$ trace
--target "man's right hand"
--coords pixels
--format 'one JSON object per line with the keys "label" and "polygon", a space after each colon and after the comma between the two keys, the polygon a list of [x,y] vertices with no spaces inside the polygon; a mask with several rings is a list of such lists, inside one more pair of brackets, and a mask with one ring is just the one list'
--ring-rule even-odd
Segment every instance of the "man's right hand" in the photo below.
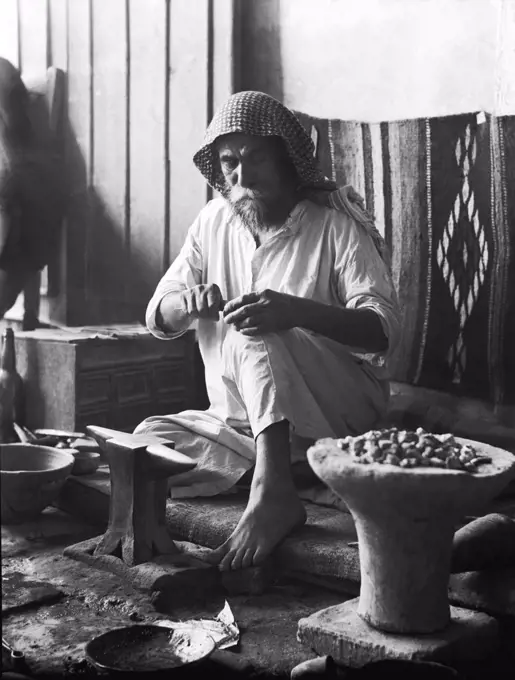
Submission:
{"label": "man's right hand", "polygon": [[218,321],[219,317],[219,313],[223,310],[225,304],[219,287],[215,284],[201,284],[181,292],[180,297],[183,312],[193,318],[208,319]]}

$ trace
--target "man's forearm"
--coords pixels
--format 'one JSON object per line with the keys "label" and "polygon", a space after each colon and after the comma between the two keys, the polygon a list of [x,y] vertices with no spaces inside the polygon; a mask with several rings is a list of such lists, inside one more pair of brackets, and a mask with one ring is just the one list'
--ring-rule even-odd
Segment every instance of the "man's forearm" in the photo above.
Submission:
{"label": "man's forearm", "polygon": [[193,319],[183,309],[181,301],[181,292],[168,293],[161,301],[156,310],[156,324],[163,332],[172,334],[181,332],[187,330],[192,323]]}
{"label": "man's forearm", "polygon": [[386,350],[388,346],[388,340],[379,317],[372,309],[349,309],[336,307],[304,298],[296,298],[294,304],[296,308],[297,326],[302,327],[348,346],[361,349],[365,352],[381,352]]}

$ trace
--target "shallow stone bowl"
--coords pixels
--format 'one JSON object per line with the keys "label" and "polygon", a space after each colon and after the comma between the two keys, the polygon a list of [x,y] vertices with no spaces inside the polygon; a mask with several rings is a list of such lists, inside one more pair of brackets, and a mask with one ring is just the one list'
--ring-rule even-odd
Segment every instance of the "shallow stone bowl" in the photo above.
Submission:
{"label": "shallow stone bowl", "polygon": [[[168,628],[147,624],[137,625],[111,630],[90,641],[86,646],[86,657],[98,669],[113,675],[122,674],[126,677],[134,676],[143,677],[166,673],[166,676],[186,677],[178,674],[185,668],[193,666],[208,658],[215,649],[215,641],[204,630],[192,628]],[[200,672],[194,677],[210,677]]]}

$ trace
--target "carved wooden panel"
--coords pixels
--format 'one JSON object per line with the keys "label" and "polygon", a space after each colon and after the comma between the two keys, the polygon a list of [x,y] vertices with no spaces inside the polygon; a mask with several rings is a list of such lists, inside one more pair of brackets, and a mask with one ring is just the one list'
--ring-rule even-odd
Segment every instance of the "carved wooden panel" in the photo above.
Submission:
{"label": "carved wooden panel", "polygon": [[87,425],[96,425],[130,431],[143,419],[152,415],[177,412],[195,407],[194,334],[188,333],[176,340],[168,342],[161,341],[144,332],[134,337],[100,337],[92,332],[90,337],[55,331],[39,330],[17,334],[16,343],[19,369],[25,381],[27,401],[26,423],[29,428],[46,427],[71,430],[82,429]]}

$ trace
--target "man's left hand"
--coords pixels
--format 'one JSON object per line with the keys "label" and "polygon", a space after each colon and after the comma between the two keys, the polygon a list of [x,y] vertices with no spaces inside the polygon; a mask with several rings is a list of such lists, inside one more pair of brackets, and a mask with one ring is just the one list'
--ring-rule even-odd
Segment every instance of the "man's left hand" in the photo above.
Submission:
{"label": "man's left hand", "polygon": [[250,336],[286,330],[290,329],[298,325],[297,320],[297,297],[271,290],[266,289],[259,293],[249,293],[227,302],[223,311],[223,318],[225,322],[232,325],[243,334]]}

